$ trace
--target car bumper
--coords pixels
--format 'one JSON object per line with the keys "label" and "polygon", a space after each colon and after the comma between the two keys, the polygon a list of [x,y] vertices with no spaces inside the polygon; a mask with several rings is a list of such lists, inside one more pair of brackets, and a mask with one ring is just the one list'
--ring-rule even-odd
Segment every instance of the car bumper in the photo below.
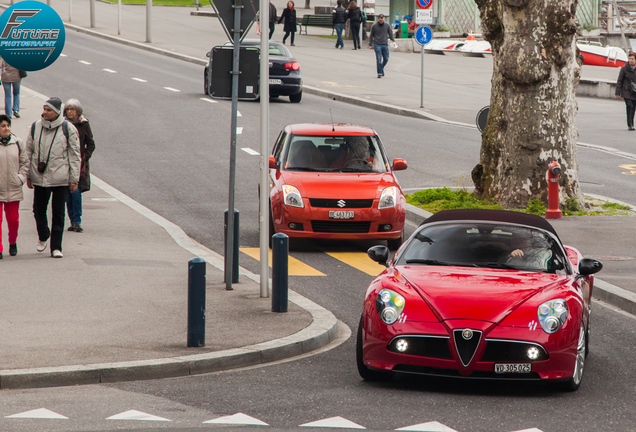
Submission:
{"label": "car bumper", "polygon": [[[480,379],[515,380],[562,380],[572,376],[576,359],[576,346],[564,345],[562,340],[558,341],[546,336],[544,343],[536,344],[547,351],[548,358],[540,361],[513,361],[506,359],[491,361],[482,361],[488,342],[505,340],[514,343],[537,343],[528,339],[528,328],[495,328],[483,338],[472,362],[465,367],[461,362],[452,342],[452,338],[443,324],[439,323],[414,322],[396,323],[390,326],[383,323],[376,314],[363,317],[363,359],[366,366],[373,369],[411,374],[442,376],[447,377]],[[431,341],[445,341],[448,345],[447,350],[439,350],[423,355],[401,354],[389,349],[390,343],[401,338],[408,340],[408,336],[423,337],[431,337]],[[531,373],[495,373],[495,363],[531,363]]]}
{"label": "car bumper", "polygon": [[283,96],[296,95],[302,91],[302,79],[297,78],[279,77],[270,77],[270,79],[280,79],[283,84],[269,84],[269,88],[270,96]]}
{"label": "car bumper", "polygon": [[[374,199],[373,208],[365,208],[345,209],[354,211],[354,219],[335,219],[329,217],[329,212],[339,209],[323,208],[313,208],[309,207],[299,208],[282,205],[278,211],[274,211],[274,225],[276,232],[285,234],[292,238],[330,239],[357,240],[373,239],[388,240],[396,239],[402,236],[405,221],[406,207],[401,205],[387,209],[377,209],[378,202]],[[290,224],[302,225],[302,229],[290,229]],[[386,225],[391,225],[390,229],[386,230]]]}

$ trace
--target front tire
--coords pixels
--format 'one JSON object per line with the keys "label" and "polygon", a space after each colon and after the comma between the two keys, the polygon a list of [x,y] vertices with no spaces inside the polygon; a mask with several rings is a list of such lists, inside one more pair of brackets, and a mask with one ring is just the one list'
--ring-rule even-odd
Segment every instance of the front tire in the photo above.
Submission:
{"label": "front tire", "polygon": [[291,103],[299,103],[302,99],[302,91],[297,94],[293,95],[290,95],[289,98]]}
{"label": "front tire", "polygon": [[209,83],[208,72],[208,68],[205,68],[204,73],[204,94],[208,96],[210,95],[209,92]]}
{"label": "front tire", "polygon": [[373,370],[369,368],[364,364],[363,357],[363,349],[362,345],[363,333],[363,319],[361,315],[358,329],[356,343],[356,354],[357,368],[360,376],[366,381],[382,381],[391,378],[392,374],[389,372],[384,372]]}
{"label": "front tire", "polygon": [[557,383],[557,389],[567,392],[572,392],[578,390],[582,380],[586,357],[586,350],[588,335],[583,322],[581,322],[579,338],[577,345],[577,352],[575,365],[572,377],[566,381]]}

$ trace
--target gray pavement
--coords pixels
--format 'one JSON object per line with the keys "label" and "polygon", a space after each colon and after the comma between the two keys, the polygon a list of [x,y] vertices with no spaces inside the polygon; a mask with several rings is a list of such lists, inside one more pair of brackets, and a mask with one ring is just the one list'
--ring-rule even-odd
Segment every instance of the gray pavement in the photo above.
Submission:
{"label": "gray pavement", "polygon": [[[337,342],[338,336],[347,333],[331,313],[291,291],[289,313],[271,314],[270,299],[259,298],[258,277],[244,270],[234,291],[224,290],[222,257],[190,239],[176,226],[94,177],[93,190],[84,196],[85,233],[64,233],[64,259],[56,260],[35,251],[36,235],[30,206],[32,194],[28,189],[22,205],[18,256],[0,260],[0,270],[5,306],[0,322],[0,388],[37,387],[180,376],[253,365],[299,355]],[[429,89],[424,109],[419,106],[419,54],[392,53],[385,80],[376,79],[372,50],[351,51],[334,49],[329,30],[309,28],[310,36],[298,35],[293,53],[303,65],[305,91],[370,107],[376,109],[473,126],[475,112],[489,101],[492,60],[487,58],[426,56],[425,86]],[[117,5],[96,2],[97,27],[89,30],[89,0],[74,0],[70,25],[68,0],[51,2],[71,31],[81,31],[203,65],[209,47],[225,42],[225,36],[216,18],[191,16],[192,7],[153,7],[153,43],[145,43],[145,7],[124,4],[121,35],[117,35]],[[553,222],[563,241],[576,246],[584,255],[600,258],[606,266],[595,286],[595,296],[636,315],[636,276],[632,246],[636,240],[636,217],[569,217]],[[206,325],[207,343],[205,348],[186,348],[187,261],[196,255],[207,260],[208,312]],[[28,90],[28,78],[23,84],[21,118],[14,121],[13,132],[25,137],[30,123],[39,116],[45,96]],[[614,80],[617,70],[607,68],[583,68],[583,76]],[[411,206],[408,219],[415,223],[427,214]],[[274,39],[282,37],[282,26],[277,26]],[[460,102],[447,95],[464,94]],[[284,0],[273,2],[281,9]],[[298,15],[312,12],[299,10]]]}

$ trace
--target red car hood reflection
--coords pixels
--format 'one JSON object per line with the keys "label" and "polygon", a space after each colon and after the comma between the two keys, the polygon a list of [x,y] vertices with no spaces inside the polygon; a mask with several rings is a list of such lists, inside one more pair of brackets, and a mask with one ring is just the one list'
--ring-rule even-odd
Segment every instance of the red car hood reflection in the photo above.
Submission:
{"label": "red car hood reflection", "polygon": [[438,266],[429,266],[420,265],[399,267],[399,271],[428,303],[442,320],[457,319],[478,320],[499,323],[519,305],[540,290],[566,280],[567,276],[552,274],[528,272],[515,272],[507,270],[498,270],[454,267],[442,268]]}
{"label": "red car hood reflection", "polygon": [[309,198],[328,198],[351,199],[372,199],[379,198],[381,191],[386,187],[395,185],[395,181],[393,177],[390,173],[344,173],[334,172],[326,173],[304,172],[284,171],[283,175],[285,184],[293,185],[298,188],[302,196]]}

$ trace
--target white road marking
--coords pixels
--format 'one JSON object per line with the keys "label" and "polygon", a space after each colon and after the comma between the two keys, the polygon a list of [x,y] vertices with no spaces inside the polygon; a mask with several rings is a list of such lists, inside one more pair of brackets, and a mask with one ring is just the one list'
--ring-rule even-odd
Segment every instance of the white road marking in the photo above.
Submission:
{"label": "white road marking", "polygon": [[202,98],[204,97],[201,98],[199,99],[210,103],[218,103],[217,101],[212,99],[206,98]]}
{"label": "white road marking", "polygon": [[48,419],[67,419],[69,418],[49,410],[45,408],[41,408],[4,417],[6,418],[15,418]]}
{"label": "white road marking", "polygon": [[255,151],[250,148],[242,148],[242,150],[251,155],[260,155],[260,153]]}
{"label": "white road marking", "polygon": [[429,432],[458,432],[436,421],[432,422],[423,423],[401,428],[395,430],[400,431],[408,431]]}
{"label": "white road marking", "polygon": [[110,73],[117,73],[116,71],[109,69],[105,69],[107,68],[104,69],[102,70]]}
{"label": "white road marking", "polygon": [[269,426],[268,424],[262,421],[255,418],[242,413],[238,413],[230,416],[225,416],[203,422],[205,424],[223,424],[246,425],[252,425]]}
{"label": "white road marking", "polygon": [[237,117],[242,117],[242,115],[238,110],[237,113]]}
{"label": "white road marking", "polygon": [[123,412],[119,414],[112,416],[105,420],[130,420],[153,421],[171,421],[171,420],[164,418],[145,413],[135,410],[128,410],[130,411]]}
{"label": "white road marking", "polygon": [[164,89],[174,92],[180,92],[180,90],[170,87],[163,87]]}
{"label": "white road marking", "polygon": [[242,134],[243,130],[243,127],[237,127],[236,129],[236,133],[238,134]]}
{"label": "white road marking", "polygon": [[66,57],[68,56],[64,54],[60,54],[60,57]]}
{"label": "white road marking", "polygon": [[532,428],[530,429],[526,429],[518,431],[515,432],[544,432],[541,430],[536,428]]}
{"label": "white road marking", "polygon": [[339,416],[329,418],[308,423],[300,425],[302,427],[322,427],[337,428],[360,429],[366,429],[366,428],[346,419]]}
{"label": "white road marking", "polygon": [[143,82],[144,83],[148,81],[140,78],[136,78],[134,77],[130,79],[140,82]]}
{"label": "white road marking", "polygon": [[79,59],[79,63],[81,63],[87,65],[91,65],[91,63],[86,61],[80,60]]}

